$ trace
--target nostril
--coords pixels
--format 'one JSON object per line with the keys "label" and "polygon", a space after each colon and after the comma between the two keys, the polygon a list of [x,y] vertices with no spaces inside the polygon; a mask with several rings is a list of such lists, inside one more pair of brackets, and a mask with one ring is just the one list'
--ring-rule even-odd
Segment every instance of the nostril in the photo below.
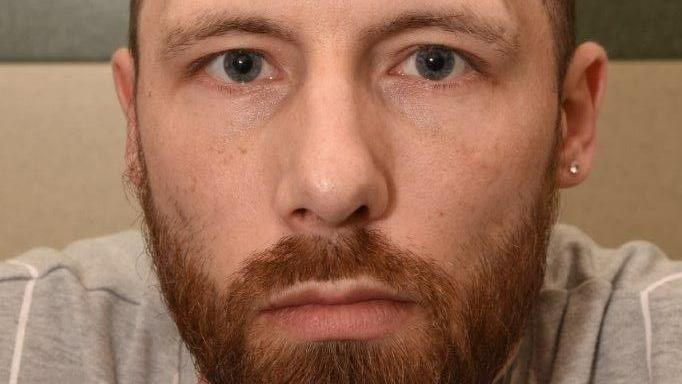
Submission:
{"label": "nostril", "polygon": [[294,216],[300,219],[305,218],[305,217],[307,213],[307,209],[303,208],[299,208],[295,210],[294,209],[293,216]]}
{"label": "nostril", "polygon": [[308,223],[308,225],[315,223],[315,222],[326,223],[326,225],[355,225],[363,222],[369,219],[370,213],[369,206],[363,205],[356,209],[353,213],[347,216],[337,218],[338,222],[333,219],[321,217],[311,210],[304,208],[299,208],[292,211],[291,216],[297,223]]}
{"label": "nostril", "polygon": [[350,220],[357,221],[361,221],[366,220],[369,216],[369,209],[366,205],[362,205],[353,212],[353,213],[349,218]]}

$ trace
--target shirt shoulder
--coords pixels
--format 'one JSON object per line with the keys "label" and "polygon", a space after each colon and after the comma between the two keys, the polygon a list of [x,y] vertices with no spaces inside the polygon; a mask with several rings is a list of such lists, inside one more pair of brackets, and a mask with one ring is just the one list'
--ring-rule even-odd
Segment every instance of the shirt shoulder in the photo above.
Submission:
{"label": "shirt shoulder", "polygon": [[46,248],[35,248],[13,259],[0,263],[0,284],[22,280],[33,279],[47,285],[64,284],[64,279],[58,276],[66,276],[87,291],[103,290],[132,303],[138,302],[146,285],[153,284],[153,275],[140,232],[131,230],[101,237],[76,241],[61,250]]}
{"label": "shirt shoulder", "polygon": [[665,291],[671,289],[680,293],[682,280],[682,261],[671,260],[657,245],[641,240],[628,242],[617,248],[605,248],[598,244],[578,228],[560,223],[554,227],[549,245],[545,285],[546,289],[563,289],[570,290],[591,281],[600,281],[609,284],[615,292],[639,292],[649,289]]}
{"label": "shirt shoulder", "polygon": [[554,229],[549,247],[545,283],[539,298],[537,314],[533,328],[535,348],[534,362],[537,376],[548,382],[599,382],[620,383],[673,382],[682,375],[682,321],[682,262],[672,260],[656,245],[643,241],[633,241],[612,249],[602,247],[577,228],[558,224]]}
{"label": "shirt shoulder", "polygon": [[14,259],[0,263],[0,380],[14,378],[21,382],[154,382],[160,379],[170,381],[174,372],[178,371],[180,341],[175,327],[163,306],[155,277],[145,250],[143,237],[137,231],[129,231],[107,236],[74,242],[62,250],[43,248],[33,249]]}

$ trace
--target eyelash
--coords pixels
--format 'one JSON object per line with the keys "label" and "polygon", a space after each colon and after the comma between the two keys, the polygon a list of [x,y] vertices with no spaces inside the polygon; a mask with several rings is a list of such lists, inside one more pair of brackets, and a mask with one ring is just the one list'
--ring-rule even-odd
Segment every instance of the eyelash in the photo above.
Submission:
{"label": "eyelash", "polygon": [[[228,50],[215,52],[202,57],[190,63],[185,70],[184,77],[188,79],[195,78],[215,59],[229,52],[239,48],[233,48]],[[484,76],[488,76],[488,63],[477,56],[452,47],[448,47],[456,54],[465,60],[467,66],[476,73]],[[425,84],[435,90],[447,90],[458,86],[470,79],[465,78],[447,82],[441,82],[419,81],[420,83]],[[243,91],[246,87],[227,84],[219,84],[218,81],[211,79],[211,86],[218,90],[229,94],[233,94],[239,91]],[[413,54],[424,48],[439,44],[420,44],[422,45],[413,46],[403,51],[408,53],[400,53],[395,56],[401,57],[401,61],[398,64],[391,67],[391,71],[401,64]],[[274,61],[265,53],[257,49],[245,48],[241,48],[260,54],[274,66],[278,67]]]}
{"label": "eyelash", "polygon": [[[465,61],[468,68],[477,74],[485,77],[489,76],[489,64],[478,56],[450,46],[438,44],[422,44],[410,47],[397,54],[396,56],[401,58],[398,64],[391,67],[391,71],[417,52],[428,47],[441,46],[451,50]],[[426,84],[433,89],[440,90],[445,90],[455,88],[470,79],[469,69],[466,74],[454,81],[443,82],[439,81],[437,82],[424,80],[418,81],[421,85]]]}
{"label": "eyelash", "polygon": [[[276,68],[278,67],[276,61],[272,60],[270,56],[264,52],[257,49],[247,48],[233,48],[223,51],[218,51],[204,56],[190,63],[184,72],[184,78],[190,80],[201,76],[201,72],[204,72],[210,63],[217,58],[231,51],[242,49],[257,53],[261,55]],[[225,94],[232,95],[240,93],[244,93],[248,90],[252,90],[255,85],[248,87],[240,86],[236,86],[233,84],[228,84],[222,83],[214,79],[207,79],[211,77],[207,73],[204,79],[202,79],[209,87]]]}

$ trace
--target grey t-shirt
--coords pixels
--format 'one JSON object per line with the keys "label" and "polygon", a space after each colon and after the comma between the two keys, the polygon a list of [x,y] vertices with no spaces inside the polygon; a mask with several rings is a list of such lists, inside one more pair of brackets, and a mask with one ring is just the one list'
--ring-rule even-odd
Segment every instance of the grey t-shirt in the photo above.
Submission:
{"label": "grey t-shirt", "polygon": [[[0,383],[197,383],[192,361],[161,301],[157,284],[138,232],[129,231],[107,237],[77,242],[60,251],[42,248],[33,250],[15,259],[0,264]],[[657,247],[645,242],[631,242],[618,249],[602,249],[575,227],[556,225],[549,249],[547,276],[533,319],[529,325],[513,365],[512,383],[682,383],[682,263],[670,261]]]}

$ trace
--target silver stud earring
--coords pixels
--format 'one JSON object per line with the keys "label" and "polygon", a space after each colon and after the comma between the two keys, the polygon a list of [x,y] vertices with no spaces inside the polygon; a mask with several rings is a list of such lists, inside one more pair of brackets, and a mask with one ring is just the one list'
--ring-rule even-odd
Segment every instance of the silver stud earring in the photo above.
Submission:
{"label": "silver stud earring", "polygon": [[576,175],[579,173],[580,169],[580,167],[578,163],[574,161],[575,162],[572,162],[570,167],[569,170],[572,175]]}

